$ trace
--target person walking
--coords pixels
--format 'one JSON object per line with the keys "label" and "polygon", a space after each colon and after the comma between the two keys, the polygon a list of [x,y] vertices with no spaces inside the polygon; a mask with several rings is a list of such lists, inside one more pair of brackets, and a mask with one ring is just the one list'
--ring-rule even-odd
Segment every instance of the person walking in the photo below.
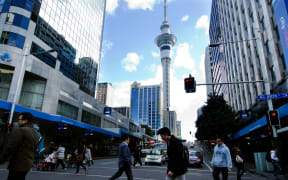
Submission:
{"label": "person walking", "polygon": [[241,177],[244,173],[244,157],[239,147],[234,147],[233,161],[237,169],[237,180],[241,180]]}
{"label": "person walking", "polygon": [[167,144],[168,165],[167,168],[167,175],[166,180],[185,180],[185,174],[187,171],[187,167],[185,159],[184,155],[183,157],[184,151],[184,146],[181,141],[172,135],[171,134],[170,130],[166,127],[164,127],[159,130],[157,134],[161,136],[162,140],[166,142]]}
{"label": "person walking", "polygon": [[89,165],[93,165],[93,161],[91,151],[92,150],[88,147],[90,146],[87,146],[85,152],[85,158],[87,162],[89,168],[91,166]]}
{"label": "person walking", "polygon": [[211,164],[212,164],[213,172],[213,176],[214,180],[220,180],[219,176],[221,172],[222,174],[222,178],[223,180],[227,180],[228,178],[228,172],[231,172],[232,164],[232,162],[229,148],[224,144],[222,138],[217,138],[216,141],[217,144],[214,149],[214,152]]}
{"label": "person walking", "polygon": [[124,141],[120,144],[118,149],[119,153],[119,160],[118,164],[119,168],[118,171],[108,180],[112,180],[116,179],[121,176],[124,171],[125,171],[126,175],[128,179],[129,180],[133,180],[133,177],[131,169],[131,165],[132,165],[130,149],[129,149],[128,145],[130,141],[130,140],[129,136],[124,136],[123,139]]}
{"label": "person walking", "polygon": [[280,167],[278,153],[278,148],[273,148],[270,153],[273,166],[274,166],[274,170],[273,175],[275,179],[278,179],[278,175],[280,172]]}
{"label": "person walking", "polygon": [[139,161],[140,167],[141,168],[142,168],[141,153],[141,148],[142,147],[138,146],[135,148],[134,157],[134,162],[133,167],[135,167],[135,166]]}
{"label": "person walking", "polygon": [[8,180],[25,180],[26,175],[33,165],[34,158],[37,152],[37,148],[39,141],[39,137],[37,131],[33,127],[34,118],[32,114],[28,112],[21,112],[18,118],[18,122],[19,128],[15,129],[12,133],[8,140],[8,144],[5,146],[3,151],[0,156],[0,165],[7,161],[9,161],[8,167],[9,171]]}
{"label": "person walking", "polygon": [[65,163],[64,165],[65,153],[65,147],[63,147],[60,143],[59,146],[56,152],[57,161],[56,166],[56,170],[58,167],[60,163],[62,167],[62,169],[66,170]]}
{"label": "person walking", "polygon": [[76,157],[76,170],[75,174],[78,175],[79,173],[80,166],[85,170],[85,174],[88,174],[88,170],[87,169],[84,165],[83,163],[85,152],[85,147],[81,142],[77,148],[74,153]]}

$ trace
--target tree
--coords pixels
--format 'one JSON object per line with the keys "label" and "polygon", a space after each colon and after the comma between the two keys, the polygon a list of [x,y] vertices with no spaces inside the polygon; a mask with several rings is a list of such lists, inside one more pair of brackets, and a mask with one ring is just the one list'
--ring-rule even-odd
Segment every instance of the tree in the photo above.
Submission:
{"label": "tree", "polygon": [[196,122],[197,132],[196,131],[196,136],[198,140],[205,140],[214,139],[218,136],[225,138],[228,138],[228,135],[234,133],[237,128],[238,122],[236,119],[236,113],[233,111],[231,106],[229,106],[222,96],[215,96],[209,95],[209,98],[205,105],[202,109],[202,113],[198,118]]}
{"label": "tree", "polygon": [[153,132],[151,128],[147,125],[141,125],[141,128],[145,128],[145,131],[147,135],[152,136],[153,136]]}

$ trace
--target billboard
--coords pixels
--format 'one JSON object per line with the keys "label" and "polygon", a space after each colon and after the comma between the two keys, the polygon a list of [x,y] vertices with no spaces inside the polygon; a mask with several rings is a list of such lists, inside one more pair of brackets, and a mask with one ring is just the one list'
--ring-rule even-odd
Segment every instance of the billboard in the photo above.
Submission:
{"label": "billboard", "polygon": [[286,67],[288,70],[288,1],[286,0],[274,0],[273,2],[273,6],[275,18],[277,23],[279,35],[283,50]]}

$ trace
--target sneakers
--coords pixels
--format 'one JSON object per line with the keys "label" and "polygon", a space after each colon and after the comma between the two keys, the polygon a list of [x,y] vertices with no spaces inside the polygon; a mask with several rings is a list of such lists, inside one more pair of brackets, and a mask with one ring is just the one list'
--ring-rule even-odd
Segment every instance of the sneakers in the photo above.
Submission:
{"label": "sneakers", "polygon": [[79,175],[79,172],[75,172],[74,174],[77,175]]}

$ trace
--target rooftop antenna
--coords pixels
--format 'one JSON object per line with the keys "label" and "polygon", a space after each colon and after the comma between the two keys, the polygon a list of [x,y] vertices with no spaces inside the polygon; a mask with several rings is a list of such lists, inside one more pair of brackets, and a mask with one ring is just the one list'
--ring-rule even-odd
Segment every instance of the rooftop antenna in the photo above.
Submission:
{"label": "rooftop antenna", "polygon": [[164,21],[167,21],[167,8],[166,1],[168,0],[164,0]]}

